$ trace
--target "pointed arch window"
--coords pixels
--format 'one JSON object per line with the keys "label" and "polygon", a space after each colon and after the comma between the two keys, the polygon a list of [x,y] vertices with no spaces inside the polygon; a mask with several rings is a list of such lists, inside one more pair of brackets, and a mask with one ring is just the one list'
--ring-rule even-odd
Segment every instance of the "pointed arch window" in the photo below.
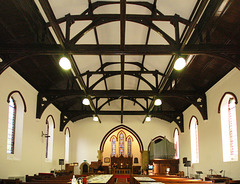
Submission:
{"label": "pointed arch window", "polygon": [[53,151],[53,136],[55,125],[53,117],[51,115],[49,116],[48,117],[46,121],[46,135],[47,133],[46,138],[46,150],[45,155],[46,161],[52,161]]}
{"label": "pointed arch window", "polygon": [[132,141],[130,137],[128,139],[128,156],[131,156],[132,154]]}
{"label": "pointed arch window", "polygon": [[65,131],[65,162],[68,163],[69,161],[69,154],[70,148],[69,150],[70,142],[70,131],[68,127],[67,127]]}
{"label": "pointed arch window", "polygon": [[116,156],[116,139],[115,136],[112,140],[112,156]]}
{"label": "pointed arch window", "polygon": [[176,151],[175,154],[175,159],[179,159],[179,132],[177,128],[174,130],[174,147]]}
{"label": "pointed arch window", "polygon": [[8,96],[7,100],[8,104],[8,126],[7,145],[7,159],[10,160],[21,160],[22,152],[22,148],[23,130],[24,116],[24,112],[27,112],[27,107],[24,99],[22,94],[18,91],[12,91]]}
{"label": "pointed arch window", "polygon": [[190,128],[191,144],[191,149],[192,163],[199,163],[199,149],[198,132],[198,121],[196,117],[192,117],[190,123]]}
{"label": "pointed arch window", "polygon": [[9,105],[8,120],[8,129],[7,146],[7,154],[14,154],[14,150],[15,136],[16,117],[16,104],[14,99],[12,98],[14,97],[10,97],[9,101]]}
{"label": "pointed arch window", "polygon": [[238,140],[237,133],[237,127],[236,112],[236,108],[237,100],[235,95],[231,93],[225,93],[220,103],[221,120],[222,136],[222,140],[223,156],[223,160],[224,162],[233,161],[238,161],[238,143],[237,138]]}
{"label": "pointed arch window", "polygon": [[119,156],[122,155],[124,156],[124,136],[122,132],[119,136]]}

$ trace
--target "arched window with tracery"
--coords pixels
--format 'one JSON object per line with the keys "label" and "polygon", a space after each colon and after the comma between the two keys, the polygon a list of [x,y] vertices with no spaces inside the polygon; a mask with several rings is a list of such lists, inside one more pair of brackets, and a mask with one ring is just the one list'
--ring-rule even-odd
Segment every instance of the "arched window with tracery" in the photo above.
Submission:
{"label": "arched window with tracery", "polygon": [[52,161],[53,153],[53,138],[55,125],[53,117],[51,115],[49,116],[48,117],[46,121],[46,150],[45,155],[46,161]]}
{"label": "arched window with tracery", "polygon": [[174,130],[174,147],[176,151],[175,154],[175,159],[179,159],[179,132],[177,128]]}
{"label": "arched window with tracery", "polygon": [[199,163],[199,149],[198,132],[198,122],[196,117],[192,117],[190,123],[190,128],[191,144],[191,149],[192,163]]}
{"label": "arched window with tracery", "polygon": [[220,102],[221,123],[222,133],[222,140],[223,156],[223,160],[224,162],[233,161],[238,161],[238,143],[237,138],[238,140],[237,133],[237,127],[236,112],[236,108],[237,100],[235,95],[231,93],[225,93]]}
{"label": "arched window with tracery", "polygon": [[14,154],[14,150],[15,136],[16,117],[16,105],[15,100],[11,97],[10,96],[9,103],[8,120],[8,129],[7,146],[7,153],[10,154]]}
{"label": "arched window with tracery", "polygon": [[123,155],[124,157],[124,136],[122,132],[119,136],[119,155]]}
{"label": "arched window with tracery", "polygon": [[132,154],[132,142],[130,136],[128,139],[128,156],[131,156]]}
{"label": "arched window with tracery", "polygon": [[116,139],[115,136],[112,140],[112,156],[116,156]]}

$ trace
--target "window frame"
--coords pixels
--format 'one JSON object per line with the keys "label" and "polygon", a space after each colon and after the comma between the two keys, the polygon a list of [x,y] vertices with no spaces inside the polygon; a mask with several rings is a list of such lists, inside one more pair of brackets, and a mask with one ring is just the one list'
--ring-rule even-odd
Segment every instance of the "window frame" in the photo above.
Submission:
{"label": "window frame", "polygon": [[[7,147],[8,149],[9,143],[10,145],[10,150],[7,149],[7,155],[8,154],[14,154],[15,148],[15,141],[16,125],[16,119],[17,107],[15,99],[14,99],[11,95],[9,99],[8,112],[8,132]],[[13,113],[11,114],[13,114],[11,124],[12,124],[11,127],[12,125],[11,131],[9,127],[10,125],[9,118],[10,120],[10,108],[13,109]],[[9,129],[11,132],[11,137],[9,142],[9,140]],[[13,104],[13,106],[11,106],[11,101]],[[11,152],[8,152],[9,151]]]}
{"label": "window frame", "polygon": [[[222,144],[223,158],[223,162],[231,162],[238,161],[238,145],[237,126],[237,118],[236,114],[237,110],[237,106],[238,102],[235,94],[230,92],[226,92],[222,97],[219,103],[218,112],[219,114],[220,112],[221,122],[221,128]],[[230,103],[232,99],[233,101],[234,107],[230,109]],[[231,118],[229,117],[232,116]]]}
{"label": "window frame", "polygon": [[[199,140],[198,127],[199,123],[198,125],[198,119],[194,116],[192,116],[189,124],[190,134],[191,149],[191,153],[192,163],[199,163]],[[194,122],[194,126],[193,124]]]}

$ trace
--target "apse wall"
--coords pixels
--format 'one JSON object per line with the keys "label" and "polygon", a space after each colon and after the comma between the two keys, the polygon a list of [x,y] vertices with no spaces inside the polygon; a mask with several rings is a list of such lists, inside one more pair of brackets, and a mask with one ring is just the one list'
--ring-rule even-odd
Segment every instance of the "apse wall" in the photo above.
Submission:
{"label": "apse wall", "polygon": [[[240,179],[239,173],[240,165],[240,159],[238,155],[238,161],[234,162],[223,162],[222,140],[221,129],[221,118],[218,112],[218,107],[221,99],[225,92],[231,92],[235,94],[238,100],[240,100],[239,82],[240,74],[239,70],[234,69],[229,73],[206,93],[207,99],[208,120],[204,120],[199,112],[193,105],[188,108],[184,113],[184,133],[180,133],[180,138],[179,142],[180,148],[180,169],[186,173],[187,173],[187,168],[183,166],[182,158],[186,157],[191,161],[191,148],[190,137],[189,124],[190,120],[193,115],[198,119],[199,149],[199,163],[193,164],[189,169],[190,174],[196,174],[196,171],[203,171],[203,177],[210,173],[209,169],[213,169],[213,174],[221,174],[219,170],[225,170],[225,176],[230,177],[234,179]],[[239,139],[240,135],[240,106],[238,103],[236,106],[238,137],[238,152],[240,156],[239,147],[240,149],[240,143]]]}
{"label": "apse wall", "polygon": [[[37,96],[38,92],[15,72],[15,71],[9,68],[0,75],[0,118],[1,116],[0,125],[0,178],[4,178],[20,176],[31,175],[41,172],[50,172],[51,169],[60,169],[58,162],[58,158],[64,158],[64,133],[59,131],[60,112],[52,104],[47,108],[40,119],[36,119],[36,110]],[[21,158],[13,159],[7,159],[7,140],[8,118],[8,104],[7,100],[8,96],[11,92],[16,90],[19,91],[22,95],[25,101],[27,109],[27,112],[24,112],[23,126],[22,145],[22,149]],[[55,121],[55,126],[53,140],[54,138],[53,149],[53,158],[52,162],[45,162],[45,154],[46,138],[41,137],[41,131],[46,132],[46,118],[50,115],[52,115]]]}
{"label": "apse wall", "polygon": [[[72,159],[80,164],[86,160],[89,164],[93,161],[97,161],[98,159],[97,157],[101,142],[105,135],[112,129],[117,126],[121,125],[120,120],[120,116],[100,116],[102,123],[95,122],[90,118],[89,118],[75,122],[71,129],[72,135],[71,139],[72,153]],[[145,122],[143,125],[142,122],[145,116],[124,116],[123,125],[127,126],[136,132],[140,138],[143,144],[144,150],[146,151],[151,140],[152,139],[158,136],[166,136],[169,140],[173,142],[173,133],[170,128],[171,124],[163,120],[152,118],[152,122]],[[80,172],[79,170],[75,172]]]}

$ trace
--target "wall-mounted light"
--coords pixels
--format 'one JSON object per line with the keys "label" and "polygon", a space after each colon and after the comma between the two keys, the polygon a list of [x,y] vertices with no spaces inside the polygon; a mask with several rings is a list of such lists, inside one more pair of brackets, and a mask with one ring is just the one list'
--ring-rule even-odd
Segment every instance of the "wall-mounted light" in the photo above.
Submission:
{"label": "wall-mounted light", "polygon": [[146,122],[150,122],[151,121],[151,117],[149,116],[146,117]]}
{"label": "wall-mounted light", "polygon": [[97,116],[95,115],[93,115],[93,121],[98,121],[99,120]]}
{"label": "wall-mounted light", "polygon": [[174,67],[175,70],[179,70],[183,69],[186,65],[186,61],[183,57],[179,57],[175,62]]}
{"label": "wall-mounted light", "polygon": [[161,99],[157,98],[154,103],[155,106],[160,106],[162,103]]}
{"label": "wall-mounted light", "polygon": [[84,105],[90,105],[90,102],[88,98],[84,98],[82,102]]}
{"label": "wall-mounted light", "polygon": [[3,60],[0,56],[0,63],[4,61]]}
{"label": "wall-mounted light", "polygon": [[41,137],[45,136],[43,137],[48,138],[51,137],[47,134],[45,134],[42,130],[41,135]]}
{"label": "wall-mounted light", "polygon": [[63,69],[67,70],[71,69],[71,63],[68,58],[64,57],[63,57],[59,60],[59,64]]}

